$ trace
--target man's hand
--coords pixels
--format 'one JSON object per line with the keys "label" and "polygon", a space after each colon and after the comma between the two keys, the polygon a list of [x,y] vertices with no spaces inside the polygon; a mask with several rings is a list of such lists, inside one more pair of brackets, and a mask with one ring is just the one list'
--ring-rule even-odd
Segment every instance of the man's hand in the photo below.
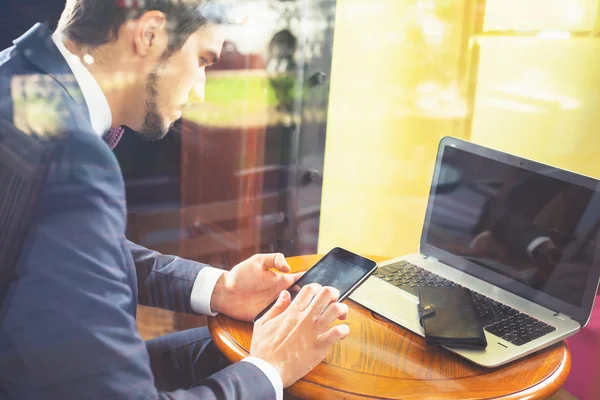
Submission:
{"label": "man's hand", "polygon": [[[254,317],[274,300],[281,291],[291,286],[303,273],[287,274],[291,270],[282,253],[257,254],[235,266],[232,270],[223,274],[217,282],[211,298],[211,310],[218,312],[243,321],[252,321]],[[284,273],[272,272],[271,268]]]}
{"label": "man's hand", "polygon": [[311,284],[303,287],[290,305],[290,295],[286,290],[281,293],[275,305],[261,318],[255,323],[250,351],[250,355],[261,359],[269,363],[277,369],[282,379],[284,387],[288,387],[303,377],[322,361],[327,355],[332,346],[339,340],[345,339],[349,333],[349,327],[344,324],[330,327],[337,319],[343,320],[347,318],[348,308],[345,304],[335,302],[339,297],[339,290],[329,287],[322,287],[317,284]]}

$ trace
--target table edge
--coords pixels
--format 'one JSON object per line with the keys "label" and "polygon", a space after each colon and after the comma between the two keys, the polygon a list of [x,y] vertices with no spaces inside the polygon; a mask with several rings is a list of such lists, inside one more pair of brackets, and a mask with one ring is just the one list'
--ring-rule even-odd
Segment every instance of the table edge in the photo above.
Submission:
{"label": "table edge", "polygon": [[[542,381],[516,392],[496,398],[500,400],[535,399],[544,399],[559,391],[567,379],[571,366],[571,356],[566,341],[562,341],[563,360],[552,373]],[[219,315],[208,318],[208,328],[217,346],[230,361],[237,362],[250,355],[223,327],[220,320]],[[370,398],[352,392],[341,390],[338,388],[321,384],[308,379],[304,379],[291,386],[288,390],[299,395],[307,390],[310,386],[326,388],[337,395],[349,398]],[[394,399],[394,397],[386,397],[386,399]]]}
{"label": "table edge", "polygon": [[[559,391],[568,377],[571,367],[571,355],[567,343],[564,339],[562,342],[563,360],[552,373],[543,380],[534,385],[530,386],[520,391],[496,398],[500,400],[535,399],[544,399]],[[207,326],[216,345],[231,362],[239,362],[244,358],[250,356],[249,352],[234,339],[224,328],[220,320],[220,315],[207,317]],[[310,380],[302,379],[287,389],[292,393],[300,394],[305,391],[311,386],[329,389],[337,395],[347,398],[381,398],[379,397],[367,397],[333,387],[324,385]],[[377,259],[376,262],[383,262],[389,260],[389,257],[371,256],[370,259]],[[306,256],[297,256],[289,258],[300,258]],[[311,255],[315,257],[319,257],[322,255]],[[388,397],[388,399],[393,399],[393,397]]]}

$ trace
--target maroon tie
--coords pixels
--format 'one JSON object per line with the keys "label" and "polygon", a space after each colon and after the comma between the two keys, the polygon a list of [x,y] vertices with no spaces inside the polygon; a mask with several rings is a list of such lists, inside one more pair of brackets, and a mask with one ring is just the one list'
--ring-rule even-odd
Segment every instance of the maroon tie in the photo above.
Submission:
{"label": "maroon tie", "polygon": [[118,128],[110,129],[103,137],[104,141],[108,144],[111,149],[115,148],[119,142],[124,132],[124,128],[120,127],[116,127]]}

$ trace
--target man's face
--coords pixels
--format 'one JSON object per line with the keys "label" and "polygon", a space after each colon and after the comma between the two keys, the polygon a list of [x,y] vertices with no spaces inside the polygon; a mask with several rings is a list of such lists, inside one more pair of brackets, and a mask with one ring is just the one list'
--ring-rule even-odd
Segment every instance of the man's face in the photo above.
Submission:
{"label": "man's face", "polygon": [[190,36],[182,48],[174,53],[167,59],[156,64],[148,76],[146,84],[146,113],[140,134],[148,140],[158,140],[166,135],[171,125],[182,116],[182,111],[189,105],[190,101],[203,101],[206,78],[205,68],[218,61],[224,41],[223,30],[217,25],[210,24],[200,29]]}

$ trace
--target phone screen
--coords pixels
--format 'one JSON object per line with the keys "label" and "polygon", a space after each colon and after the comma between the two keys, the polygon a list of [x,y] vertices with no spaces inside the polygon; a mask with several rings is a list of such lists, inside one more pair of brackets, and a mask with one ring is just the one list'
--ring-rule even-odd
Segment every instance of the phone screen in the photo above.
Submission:
{"label": "phone screen", "polygon": [[[340,293],[340,301],[345,299],[349,295],[351,290],[356,288],[358,283],[370,275],[376,269],[376,263],[373,261],[340,248],[334,248],[310,269],[291,287],[288,290],[293,301],[303,286],[312,283],[318,283],[323,286],[329,286],[338,289]],[[275,301],[256,316],[255,321],[261,317],[274,305]]]}

